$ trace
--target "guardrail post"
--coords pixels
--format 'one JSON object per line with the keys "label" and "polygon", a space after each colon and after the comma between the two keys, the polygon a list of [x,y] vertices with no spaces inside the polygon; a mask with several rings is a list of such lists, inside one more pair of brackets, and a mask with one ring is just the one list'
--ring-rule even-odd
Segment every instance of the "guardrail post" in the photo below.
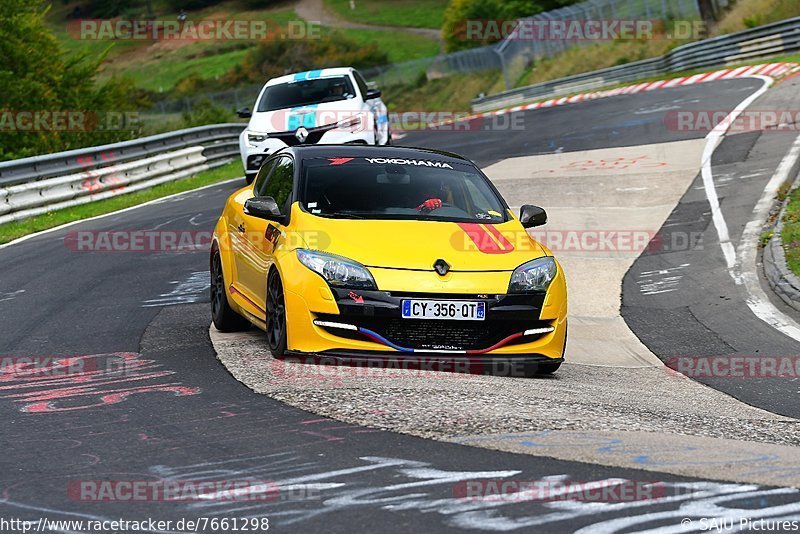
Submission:
{"label": "guardrail post", "polygon": [[495,51],[499,57],[501,64],[501,66],[503,73],[505,89],[510,91],[511,85],[507,65],[505,58],[502,51],[494,49],[494,53]]}

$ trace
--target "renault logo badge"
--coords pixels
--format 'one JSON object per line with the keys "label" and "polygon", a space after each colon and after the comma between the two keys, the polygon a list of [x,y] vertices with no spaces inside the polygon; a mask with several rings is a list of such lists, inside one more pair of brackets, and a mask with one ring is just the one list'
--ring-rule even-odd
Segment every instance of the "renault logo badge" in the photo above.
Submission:
{"label": "renault logo badge", "polygon": [[437,274],[441,276],[445,276],[450,270],[450,266],[447,262],[442,259],[438,259],[433,265],[434,269],[436,270]]}
{"label": "renault logo badge", "polygon": [[308,130],[304,127],[301,127],[296,130],[295,136],[300,143],[304,143],[307,139],[309,134]]}

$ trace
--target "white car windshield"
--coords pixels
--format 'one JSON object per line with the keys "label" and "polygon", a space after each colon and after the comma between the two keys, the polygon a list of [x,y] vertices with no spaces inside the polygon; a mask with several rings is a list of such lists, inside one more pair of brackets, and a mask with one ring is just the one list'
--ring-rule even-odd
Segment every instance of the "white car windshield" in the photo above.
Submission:
{"label": "white car windshield", "polygon": [[267,87],[262,94],[257,107],[257,112],[265,112],[349,99],[355,97],[355,92],[352,83],[347,75],[306,80],[299,80]]}

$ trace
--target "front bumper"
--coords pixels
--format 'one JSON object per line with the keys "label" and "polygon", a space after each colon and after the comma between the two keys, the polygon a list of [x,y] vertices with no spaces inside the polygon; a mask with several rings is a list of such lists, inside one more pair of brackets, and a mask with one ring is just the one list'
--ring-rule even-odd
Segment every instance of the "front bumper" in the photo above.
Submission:
{"label": "front bumper", "polygon": [[[289,354],[353,362],[372,360],[436,362],[450,362],[454,364],[482,365],[491,362],[501,362],[530,364],[543,362],[552,363],[562,361],[566,337],[566,305],[558,316],[541,320],[543,306],[548,296],[544,294],[529,295],[412,293],[381,291],[357,291],[326,288],[328,295],[323,306],[309,306],[302,294],[309,296],[310,292],[286,293],[289,333]],[[486,319],[481,321],[438,320],[401,318],[402,301],[408,298],[481,301],[486,304]]]}
{"label": "front bumper", "polygon": [[498,376],[525,377],[534,375],[541,365],[551,365],[563,362],[563,357],[551,358],[541,354],[530,354],[491,356],[460,355],[449,353],[428,353],[418,356],[399,353],[380,353],[365,351],[328,350],[318,353],[308,353],[297,351],[286,351],[283,359],[290,363],[296,363],[322,365],[337,365],[394,370],[414,370],[424,372],[449,372],[467,374],[480,374]]}

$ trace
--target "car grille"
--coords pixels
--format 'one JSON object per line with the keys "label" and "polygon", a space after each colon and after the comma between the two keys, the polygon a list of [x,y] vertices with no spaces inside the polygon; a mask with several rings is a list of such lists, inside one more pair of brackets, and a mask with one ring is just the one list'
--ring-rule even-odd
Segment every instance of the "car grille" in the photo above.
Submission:
{"label": "car grille", "polygon": [[[488,348],[509,336],[526,330],[551,326],[549,321],[490,321],[462,321],[367,317],[356,318],[336,316],[325,316],[324,321],[345,322],[374,331],[394,343],[405,348],[451,350],[478,350]],[[363,335],[338,329],[329,329],[335,336],[364,339]],[[516,341],[516,343],[531,342],[542,335],[532,335]]]}
{"label": "car grille", "polygon": [[[308,135],[306,140],[302,144],[318,144],[325,133],[336,128],[336,123],[322,126],[307,128]],[[289,146],[295,146],[302,143],[296,138],[296,131],[291,131],[270,133],[268,137],[277,139]]]}

